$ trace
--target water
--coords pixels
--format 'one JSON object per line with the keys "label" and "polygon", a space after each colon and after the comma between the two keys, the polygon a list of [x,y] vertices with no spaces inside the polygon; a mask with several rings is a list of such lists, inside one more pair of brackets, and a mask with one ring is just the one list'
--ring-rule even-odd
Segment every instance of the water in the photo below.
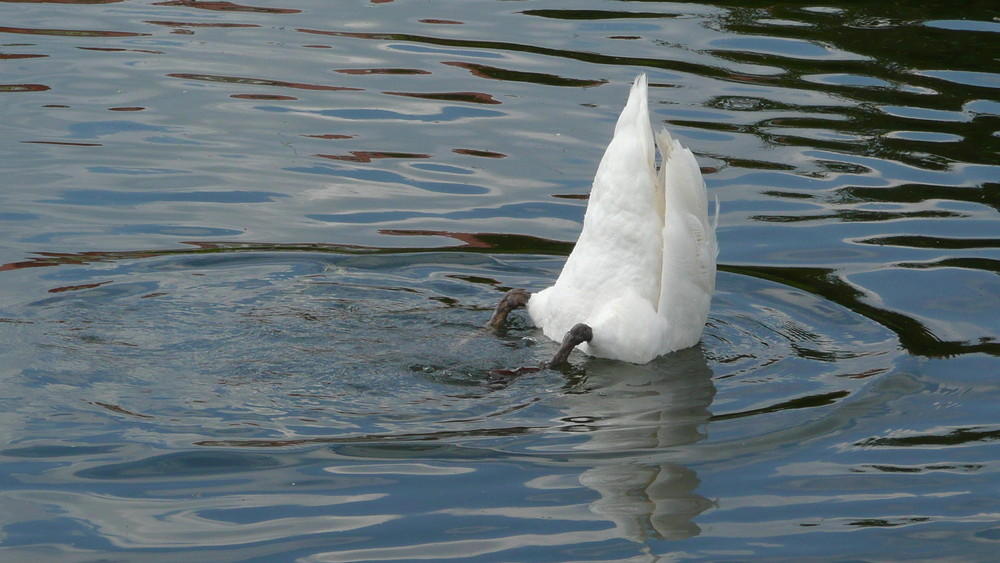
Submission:
{"label": "water", "polygon": [[[6,561],[346,561],[411,559],[554,560],[991,559],[998,548],[998,391],[1000,140],[999,12],[989,3],[899,5],[727,3],[515,2],[24,2],[0,1],[0,382],[0,555]],[[480,329],[498,298],[509,287],[543,288],[555,278],[579,231],[590,181],[633,76],[649,73],[653,115],[695,152],[721,208],[718,290],[701,345],[640,366],[576,356],[560,370],[514,371],[549,357],[556,347],[520,317],[500,336]]]}

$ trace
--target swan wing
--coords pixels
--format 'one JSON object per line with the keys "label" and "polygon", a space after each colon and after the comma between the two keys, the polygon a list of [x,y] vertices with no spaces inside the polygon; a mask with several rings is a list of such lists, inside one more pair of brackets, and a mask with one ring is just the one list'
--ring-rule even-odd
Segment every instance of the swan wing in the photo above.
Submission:
{"label": "swan wing", "polygon": [[665,128],[657,134],[656,141],[663,160],[657,181],[663,189],[664,215],[662,234],[663,255],[658,312],[667,325],[662,354],[697,344],[706,321],[715,284],[716,262],[718,251],[714,224],[709,222],[707,193],[700,169],[691,151],[672,138]]}

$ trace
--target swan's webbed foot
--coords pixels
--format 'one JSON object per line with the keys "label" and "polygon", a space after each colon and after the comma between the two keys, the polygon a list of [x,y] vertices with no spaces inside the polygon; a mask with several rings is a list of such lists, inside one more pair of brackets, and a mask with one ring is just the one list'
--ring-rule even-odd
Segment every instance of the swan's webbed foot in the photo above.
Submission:
{"label": "swan's webbed foot", "polygon": [[584,342],[591,342],[593,335],[593,331],[589,325],[582,323],[578,323],[571,328],[565,335],[559,348],[551,360],[542,366],[546,368],[550,368],[566,361],[573,349],[578,345]]}
{"label": "swan's webbed foot", "polygon": [[510,289],[498,304],[492,316],[487,325],[494,330],[498,330],[504,326],[507,318],[511,311],[526,306],[530,298],[531,294],[525,290],[521,289]]}

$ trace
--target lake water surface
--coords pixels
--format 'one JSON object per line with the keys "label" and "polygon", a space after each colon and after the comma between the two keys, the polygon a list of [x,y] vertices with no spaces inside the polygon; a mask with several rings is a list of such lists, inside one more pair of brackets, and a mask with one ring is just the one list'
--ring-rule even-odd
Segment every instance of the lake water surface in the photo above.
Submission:
{"label": "lake water surface", "polygon": [[[1000,12],[992,2],[924,3],[608,2],[391,1],[0,0],[0,559],[7,561],[335,561],[476,559],[481,561],[760,560],[990,560],[1000,548],[1000,216]],[[579,232],[590,182],[634,76],[649,74],[651,113],[694,151],[721,209],[718,289],[701,345],[638,366],[574,354],[562,369],[515,372],[551,356],[556,346],[519,315],[502,335],[481,329],[498,299],[512,286],[537,291],[554,281]]]}

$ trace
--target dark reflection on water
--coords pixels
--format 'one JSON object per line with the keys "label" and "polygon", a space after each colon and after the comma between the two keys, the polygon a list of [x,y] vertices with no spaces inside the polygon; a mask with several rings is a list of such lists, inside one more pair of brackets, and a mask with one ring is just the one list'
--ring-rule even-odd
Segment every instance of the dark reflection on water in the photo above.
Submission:
{"label": "dark reflection on water", "polygon": [[[64,561],[106,559],[339,561],[404,559],[575,560],[893,558],[988,560],[1000,536],[996,506],[998,244],[1000,113],[996,8],[989,2],[855,4],[588,2],[568,7],[549,2],[265,4],[226,2],[0,1],[0,116],[8,151],[0,161],[0,437],[0,558]],[[638,367],[575,356],[564,370],[530,370],[555,347],[519,317],[499,336],[480,327],[506,288],[540,289],[553,281],[580,228],[590,181],[630,81],[640,70],[650,74],[652,115],[692,148],[721,207],[719,288],[701,346]]]}

